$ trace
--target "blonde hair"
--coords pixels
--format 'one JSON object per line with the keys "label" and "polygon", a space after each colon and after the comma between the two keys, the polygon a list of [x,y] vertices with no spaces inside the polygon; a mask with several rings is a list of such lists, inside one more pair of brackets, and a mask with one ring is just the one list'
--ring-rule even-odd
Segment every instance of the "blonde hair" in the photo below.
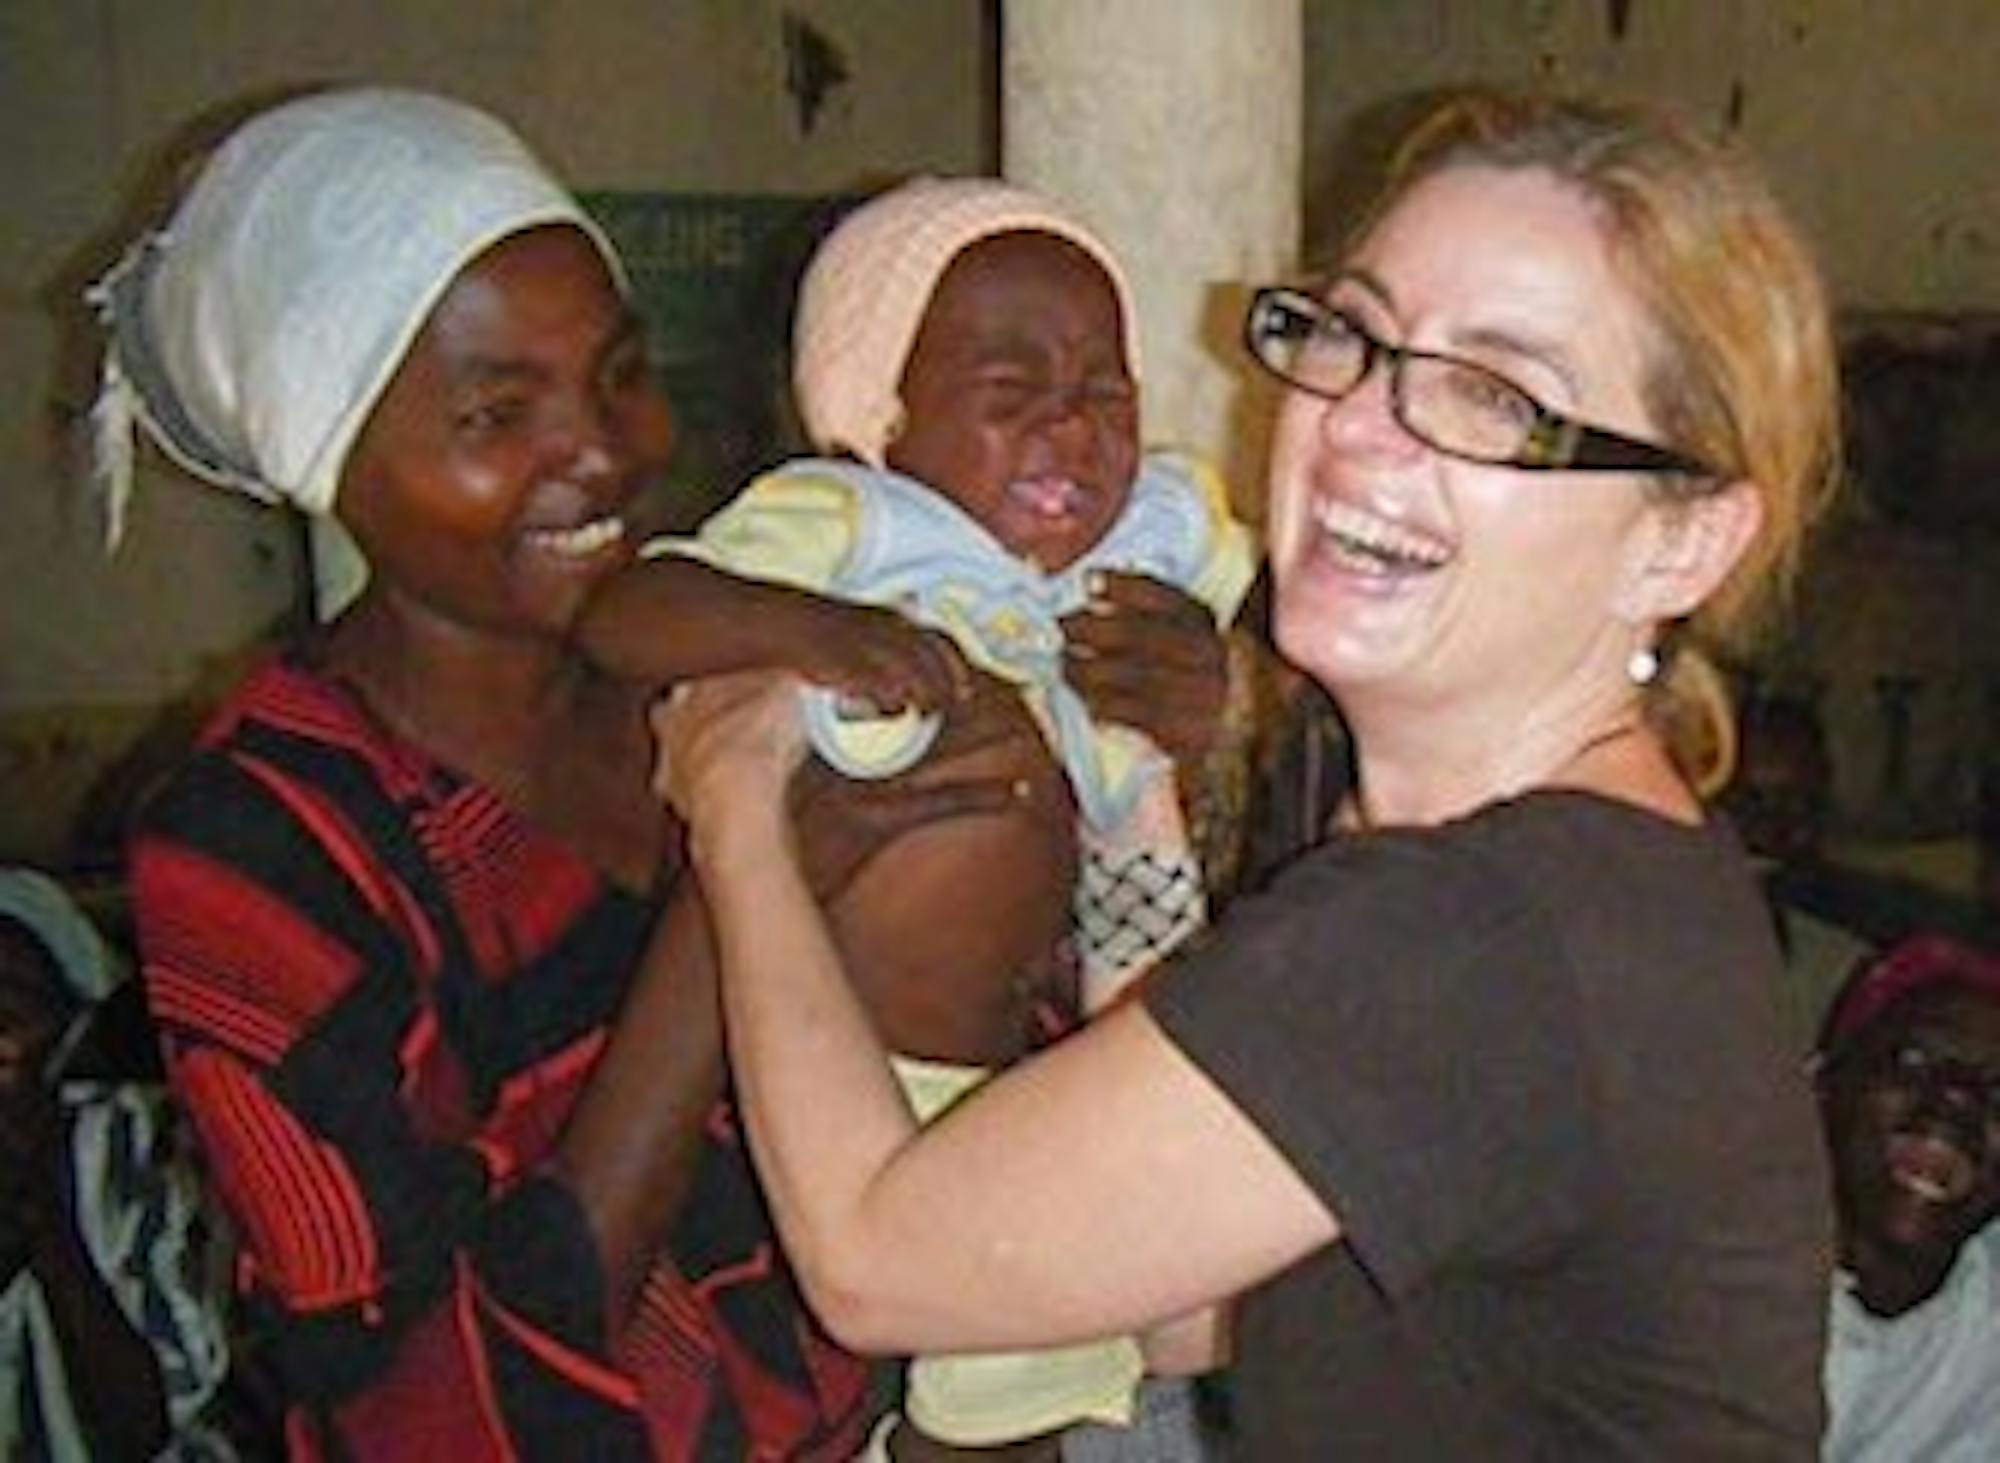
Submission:
{"label": "blonde hair", "polygon": [[[1480,90],[1447,99],[1406,136],[1362,232],[1424,178],[1459,165],[1543,170],[1577,190],[1596,209],[1614,268],[1634,292],[1656,335],[1641,391],[1670,445],[1713,466],[1724,481],[1749,481],[1761,492],[1763,513],[1759,529],[1717,591],[1672,633],[1667,672],[1653,690],[1650,709],[1696,788],[1710,792],[1727,780],[1736,739],[1726,688],[1705,651],[1740,657],[1786,602],[1796,578],[1808,530],[1827,508],[1837,487],[1839,423],[1836,356],[1826,294],[1810,251],[1751,162],[1737,150],[1702,138],[1669,115],[1636,105]],[[1707,483],[1668,476],[1655,481],[1655,491],[1689,498]]]}

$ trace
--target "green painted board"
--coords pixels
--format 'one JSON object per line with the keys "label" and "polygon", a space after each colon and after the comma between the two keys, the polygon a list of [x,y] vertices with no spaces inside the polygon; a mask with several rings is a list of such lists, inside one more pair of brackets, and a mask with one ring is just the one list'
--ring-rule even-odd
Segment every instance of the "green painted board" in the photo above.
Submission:
{"label": "green painted board", "polygon": [[581,201],[615,242],[628,268],[636,306],[645,321],[652,353],[676,412],[679,432],[666,517],[677,526],[687,527],[732,495],[753,472],[799,449],[789,402],[787,343],[796,278],[817,239],[848,201],[846,197],[617,191],[581,194]]}

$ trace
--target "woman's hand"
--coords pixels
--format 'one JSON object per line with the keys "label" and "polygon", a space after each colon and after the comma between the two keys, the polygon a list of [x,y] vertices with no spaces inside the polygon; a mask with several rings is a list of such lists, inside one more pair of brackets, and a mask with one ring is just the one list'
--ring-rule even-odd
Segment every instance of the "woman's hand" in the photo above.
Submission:
{"label": "woman's hand", "polygon": [[659,751],[654,788],[672,803],[697,836],[720,820],[786,808],[799,826],[799,857],[814,895],[825,900],[841,892],[874,856],[903,834],[927,825],[966,816],[1002,812],[1053,794],[1027,777],[993,774],[1006,760],[973,755],[1019,739],[1041,754],[1041,743],[1011,687],[967,671],[969,693],[926,764],[888,783],[851,780],[807,759],[795,678],[778,673],[746,672],[688,682],[654,707],[650,715]]}
{"label": "woman's hand", "polygon": [[804,757],[806,745],[796,677],[783,673],[747,670],[683,683],[648,712],[659,753],[653,781],[655,791],[668,800],[699,838],[723,821],[758,814],[782,814],[790,778]]}
{"label": "woman's hand", "polygon": [[1146,734],[1180,768],[1199,769],[1212,748],[1228,697],[1228,656],[1224,637],[1203,605],[1171,586],[1143,576],[1105,573],[1096,580],[1088,607],[1062,622],[1068,647],[1064,673],[1098,719],[1130,726]]}

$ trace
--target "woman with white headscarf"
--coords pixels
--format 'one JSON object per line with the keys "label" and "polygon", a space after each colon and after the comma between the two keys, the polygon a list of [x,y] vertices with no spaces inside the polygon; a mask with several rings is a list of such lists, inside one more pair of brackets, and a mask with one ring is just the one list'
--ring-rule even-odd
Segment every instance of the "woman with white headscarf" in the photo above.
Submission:
{"label": "woman with white headscarf", "polygon": [[[616,257],[597,228],[504,126],[467,106],[425,94],[362,88],[299,99],[253,119],[215,153],[165,229],[137,245],[96,292],[111,336],[99,432],[114,505],[126,498],[132,421],[197,477],[338,519],[370,565],[366,587],[337,620],[256,668],[216,715],[195,755],[147,807],[131,855],[144,976],[168,1066],[240,1238],[242,1302],[286,1389],[290,1446],[303,1456],[580,1457],[848,1457],[867,1422],[868,1369],[820,1335],[791,1288],[724,1109],[712,965],[698,895],[679,875],[677,829],[649,796],[643,690],[598,676],[570,651],[570,622],[592,587],[631,558],[638,496],[664,463],[672,434]],[[921,821],[996,804],[1006,787],[984,781],[928,788],[829,820],[810,860],[824,890],[838,891],[877,843]],[[874,935],[858,915],[849,933],[864,956]],[[1008,740],[982,754],[1007,776]]]}

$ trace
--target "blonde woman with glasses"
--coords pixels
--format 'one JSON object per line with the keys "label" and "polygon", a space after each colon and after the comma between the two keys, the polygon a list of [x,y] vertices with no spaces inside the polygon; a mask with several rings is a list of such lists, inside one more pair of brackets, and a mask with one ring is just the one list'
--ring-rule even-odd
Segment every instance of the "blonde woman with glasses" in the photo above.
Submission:
{"label": "blonde woman with glasses", "polygon": [[742,678],[686,688],[661,722],[664,784],[687,816],[720,941],[728,1032],[754,1149],[792,1255],[828,1324],[861,1348],[975,1349],[1055,1342],[1139,1327],[1239,1294],[1236,1411],[1246,1458],[1810,1458],[1817,1452],[1830,1219],[1809,1091],[1786,1047],[1778,958],[1741,846],[1698,795],[1678,733],[1703,646],[1731,645],[1784,585],[1831,481],[1836,412],[1826,307],[1809,256],[1748,164],[1658,116],[1617,106],[1481,94],[1456,98],[1414,132],[1378,205],[1323,285],[1260,293],[1247,325],[1254,358],[1286,384],[1268,470],[1276,637],[1286,657],[1336,697],[1355,738],[1358,779],[1336,836],[1226,918],[1128,1004],[920,1133],[904,1110],[797,863],[783,795],[802,743],[786,685]]}

